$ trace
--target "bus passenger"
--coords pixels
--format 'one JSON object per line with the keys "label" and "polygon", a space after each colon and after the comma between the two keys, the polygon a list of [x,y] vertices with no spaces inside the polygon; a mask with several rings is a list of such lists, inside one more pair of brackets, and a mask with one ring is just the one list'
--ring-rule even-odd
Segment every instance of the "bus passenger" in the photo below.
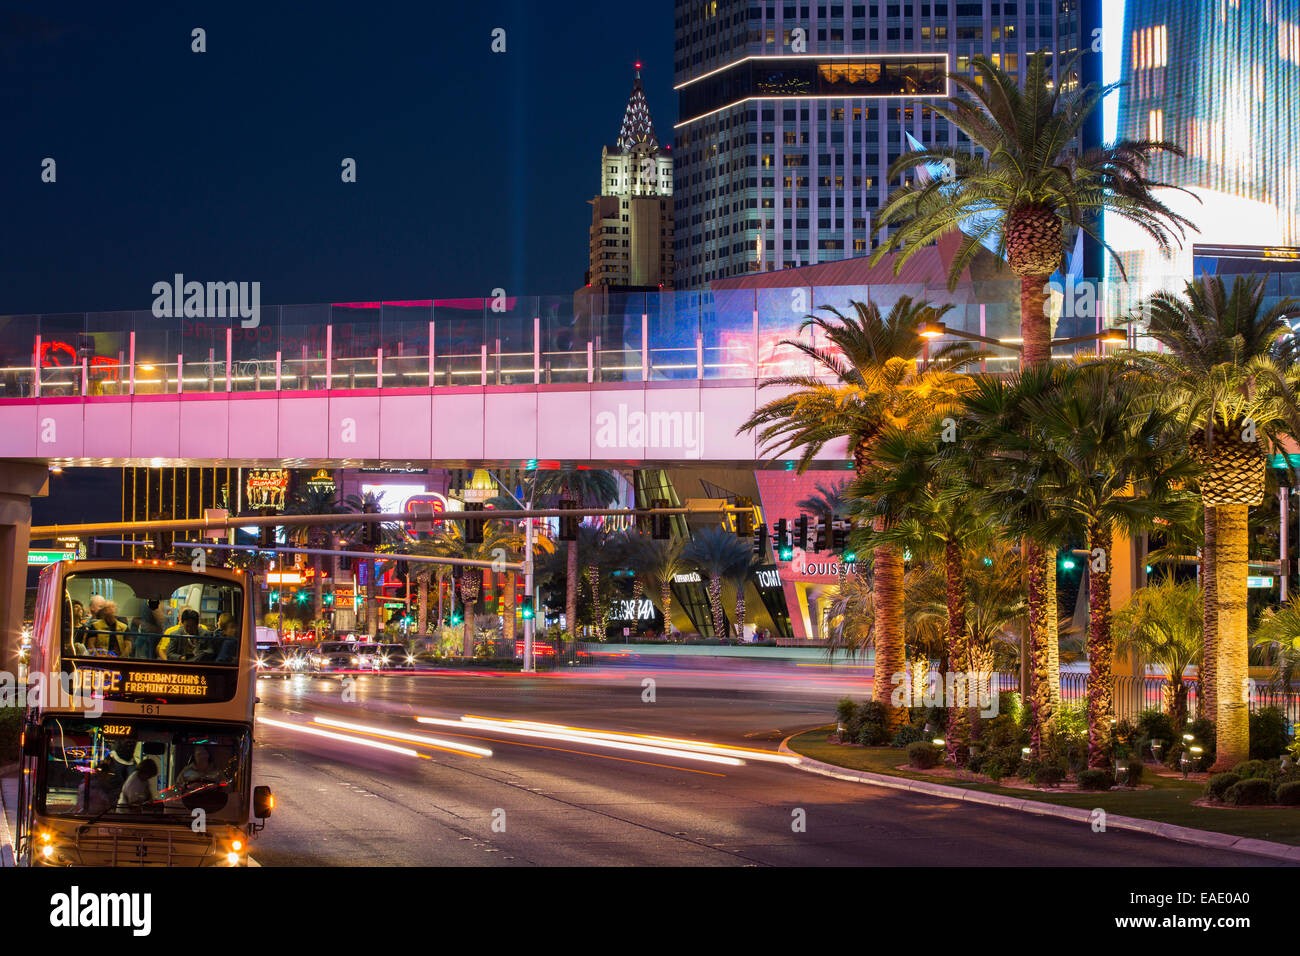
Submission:
{"label": "bus passenger", "polygon": [[149,600],[142,610],[142,616],[133,623],[133,656],[138,659],[151,660],[157,657],[157,649],[164,631],[160,621],[159,600]]}
{"label": "bus passenger", "polygon": [[182,611],[180,623],[166,630],[163,639],[158,643],[157,654],[158,659],[175,661],[192,660],[197,651],[195,638],[199,635],[199,613],[191,607]]}
{"label": "bus passenger", "polygon": [[85,644],[89,653],[104,656],[120,656],[122,652],[122,642],[118,637],[127,630],[127,623],[117,618],[117,605],[98,595],[91,597],[90,606],[91,616],[85,628]]}

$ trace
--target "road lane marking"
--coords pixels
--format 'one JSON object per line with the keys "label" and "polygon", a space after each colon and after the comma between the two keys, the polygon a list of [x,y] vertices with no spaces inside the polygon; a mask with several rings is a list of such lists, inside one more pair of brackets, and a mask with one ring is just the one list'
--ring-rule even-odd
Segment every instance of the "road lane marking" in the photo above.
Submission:
{"label": "road lane marking", "polygon": [[[503,740],[467,734],[452,733],[450,736],[464,737],[494,742],[506,745],[581,755],[601,759],[632,763],[699,774],[721,777],[727,777],[725,773],[701,770],[695,768],[683,767],[589,752],[572,750],[544,745],[532,744],[514,740]],[[537,791],[530,788],[521,788],[527,791],[542,794],[542,791]]]}

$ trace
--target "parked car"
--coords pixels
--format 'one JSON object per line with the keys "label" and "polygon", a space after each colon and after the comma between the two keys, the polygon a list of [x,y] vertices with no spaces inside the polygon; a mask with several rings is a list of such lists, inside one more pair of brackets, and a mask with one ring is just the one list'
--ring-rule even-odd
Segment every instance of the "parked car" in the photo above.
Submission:
{"label": "parked car", "polygon": [[315,672],[324,672],[357,669],[360,665],[357,643],[336,641],[321,643],[309,657],[309,669]]}

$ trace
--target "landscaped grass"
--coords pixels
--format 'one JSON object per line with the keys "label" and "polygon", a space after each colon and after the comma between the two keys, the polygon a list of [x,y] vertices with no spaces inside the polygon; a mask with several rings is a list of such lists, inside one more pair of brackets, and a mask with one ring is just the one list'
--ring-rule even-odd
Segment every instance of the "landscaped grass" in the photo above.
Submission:
{"label": "landscaped grass", "polygon": [[1150,790],[1067,793],[1050,793],[960,780],[896,769],[908,761],[904,749],[885,747],[854,747],[826,743],[826,736],[833,728],[828,727],[795,736],[789,743],[792,750],[809,758],[851,769],[983,791],[1084,809],[1100,808],[1111,814],[1141,818],[1181,826],[1300,846],[1300,808],[1218,808],[1193,806],[1192,802],[1200,798],[1204,788],[1203,783],[1155,775],[1148,766],[1142,778],[1142,785],[1152,785]]}

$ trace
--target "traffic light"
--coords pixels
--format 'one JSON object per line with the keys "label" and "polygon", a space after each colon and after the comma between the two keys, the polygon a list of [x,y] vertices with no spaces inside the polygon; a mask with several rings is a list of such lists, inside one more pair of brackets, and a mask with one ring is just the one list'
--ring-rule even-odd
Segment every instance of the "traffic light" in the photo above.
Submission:
{"label": "traffic light", "polygon": [[463,621],[463,617],[460,611],[453,609],[450,615],[450,624],[453,626],[461,624]]}
{"label": "traffic light", "polygon": [[783,518],[777,521],[774,545],[778,559],[782,561],[789,561],[793,559],[793,546],[790,538],[789,521]]}
{"label": "traffic light", "polygon": [[[466,544],[482,544],[484,540],[484,527],[485,521],[481,519],[466,519],[464,533]],[[485,509],[481,501],[476,503],[466,503],[463,508],[467,512],[480,512]]]}
{"label": "traffic light", "polygon": [[761,524],[756,527],[753,539],[753,553],[755,557],[761,560],[765,557],[767,551],[768,541],[768,530],[766,524]]}
{"label": "traffic light", "polygon": [[[259,540],[259,547],[265,549],[273,549],[276,545],[276,527],[269,525],[264,526],[260,526],[258,530]],[[260,516],[269,517],[275,514],[274,509],[264,508],[259,511]]]}
{"label": "traffic light", "polygon": [[160,558],[170,553],[172,535],[159,531],[153,531],[150,536],[150,544],[154,558]]}
{"label": "traffic light", "polygon": [[737,496],[735,500],[736,514],[736,534],[741,537],[752,537],[754,533],[753,508],[752,498]]}
{"label": "traffic light", "polygon": [[[662,514],[653,514],[652,519],[652,537],[656,540],[667,540],[671,538],[671,516]],[[670,502],[665,499],[656,499],[651,506],[656,510],[670,508]]]}
{"label": "traffic light", "polygon": [[796,521],[795,542],[796,546],[801,550],[807,551],[809,543],[809,517],[805,514],[801,514]]}
{"label": "traffic light", "polygon": [[837,553],[843,553],[847,547],[848,531],[848,527],[846,522],[837,519],[832,522],[831,533],[831,550]]}
{"label": "traffic light", "polygon": [[813,542],[812,549],[815,552],[822,552],[826,550],[828,541],[826,522],[825,518],[821,516],[817,516],[814,520],[813,524],[812,541]]}
{"label": "traffic light", "polygon": [[[580,520],[577,516],[561,516],[559,523],[559,541],[576,541],[578,536],[578,528]],[[571,499],[560,499],[558,503],[558,509],[567,511],[576,509],[578,505],[576,501]]]}
{"label": "traffic light", "polygon": [[532,597],[524,597],[521,603],[521,616],[523,620],[530,620],[534,619],[535,615],[534,603]]}

